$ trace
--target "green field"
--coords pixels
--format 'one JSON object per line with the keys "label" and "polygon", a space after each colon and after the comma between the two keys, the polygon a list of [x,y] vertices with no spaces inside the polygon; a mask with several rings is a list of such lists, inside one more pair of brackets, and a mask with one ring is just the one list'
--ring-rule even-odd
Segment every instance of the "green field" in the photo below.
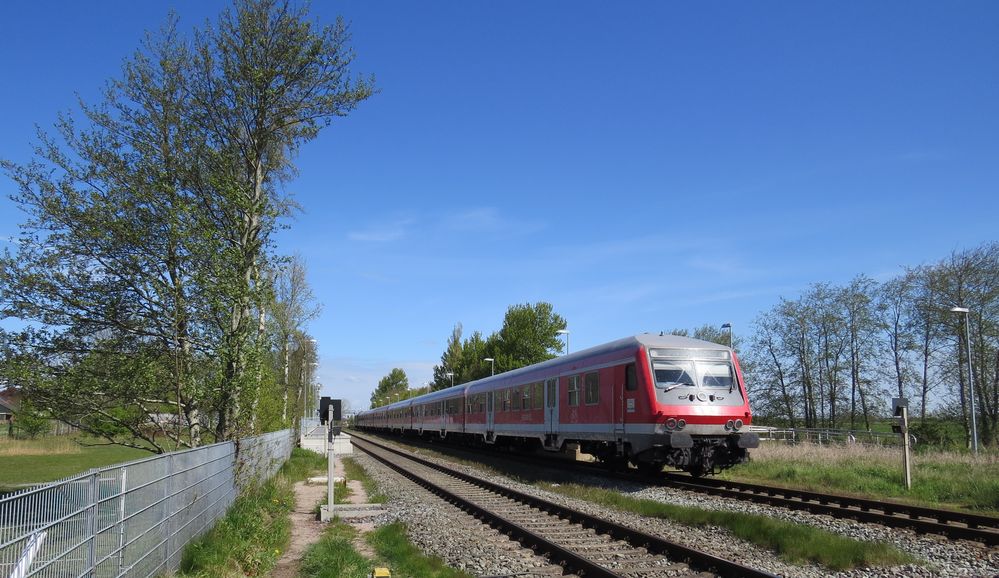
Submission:
{"label": "green field", "polygon": [[0,471],[0,491],[8,491],[28,485],[58,480],[95,468],[134,460],[152,456],[148,451],[115,445],[87,446],[87,439],[77,436],[53,436],[30,440],[24,440],[0,437],[0,460],[4,464]]}
{"label": "green field", "polygon": [[965,452],[943,451],[924,451],[912,455],[912,490],[906,490],[903,485],[901,450],[897,447],[881,447],[856,444],[844,445],[789,444],[770,441],[751,451],[751,461],[723,472],[720,478],[826,492],[890,499],[935,507],[972,510],[981,513],[999,515],[999,455],[994,450],[985,452],[976,458]]}

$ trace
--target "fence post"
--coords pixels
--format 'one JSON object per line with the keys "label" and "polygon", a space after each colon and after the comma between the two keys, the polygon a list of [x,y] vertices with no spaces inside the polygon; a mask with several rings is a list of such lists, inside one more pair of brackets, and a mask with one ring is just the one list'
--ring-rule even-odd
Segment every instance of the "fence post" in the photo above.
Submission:
{"label": "fence post", "polygon": [[96,550],[96,523],[99,495],[99,490],[98,485],[100,472],[94,472],[90,477],[90,482],[89,499],[90,505],[88,509],[87,524],[87,531],[89,538],[87,561],[87,570],[85,575],[93,576],[95,568]]}
{"label": "fence post", "polygon": [[123,575],[124,563],[125,528],[126,493],[127,487],[127,475],[128,471],[127,467],[121,467],[121,477],[119,503],[119,530],[118,553],[118,571],[117,576]]}

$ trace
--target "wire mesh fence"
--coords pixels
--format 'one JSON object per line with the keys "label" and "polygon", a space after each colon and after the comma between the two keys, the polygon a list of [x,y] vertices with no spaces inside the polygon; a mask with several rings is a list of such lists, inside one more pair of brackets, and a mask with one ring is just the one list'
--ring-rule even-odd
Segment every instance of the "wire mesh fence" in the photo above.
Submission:
{"label": "wire mesh fence", "polygon": [[[899,433],[885,432],[876,432],[861,430],[840,430],[825,428],[779,428],[760,426],[751,426],[748,430],[759,434],[761,440],[792,443],[837,444],[859,444],[883,446],[888,445],[901,445]],[[916,444],[916,437],[910,434],[910,443]]]}
{"label": "wire mesh fence", "polygon": [[57,577],[149,577],[177,569],[184,546],[207,529],[226,512],[240,491],[255,480],[264,480],[273,475],[290,454],[294,442],[290,429],[240,440],[238,461],[234,442],[226,442],[111,466],[0,498],[0,578]]}

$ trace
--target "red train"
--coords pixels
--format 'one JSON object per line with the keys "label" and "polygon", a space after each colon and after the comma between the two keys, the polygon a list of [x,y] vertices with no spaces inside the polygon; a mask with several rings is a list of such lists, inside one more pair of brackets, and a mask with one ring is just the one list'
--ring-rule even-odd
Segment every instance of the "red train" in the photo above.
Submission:
{"label": "red train", "polygon": [[751,412],[742,375],[734,350],[714,343],[678,336],[643,334],[619,340],[501,374],[359,413],[355,425],[361,429],[442,438],[454,438],[473,444],[496,444],[560,452],[569,443],[579,444],[580,450],[612,465],[623,466],[629,461],[641,470],[655,472],[668,465],[701,476],[747,461],[747,449],[758,447],[758,434],[740,431],[751,422]]}

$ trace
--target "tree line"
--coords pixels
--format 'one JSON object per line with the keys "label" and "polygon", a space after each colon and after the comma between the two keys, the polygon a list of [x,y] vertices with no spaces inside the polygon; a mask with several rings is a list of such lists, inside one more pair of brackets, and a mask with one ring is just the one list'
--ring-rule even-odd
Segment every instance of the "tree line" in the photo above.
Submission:
{"label": "tree line", "polygon": [[370,398],[372,408],[432,391],[439,390],[544,361],[564,352],[564,343],[559,334],[567,327],[565,319],[555,312],[552,304],[543,302],[513,305],[508,308],[501,329],[484,338],[479,330],[464,338],[462,323],[455,324],[438,364],[433,367],[433,381],[423,386],[411,389],[405,372],[397,367],[381,379]]}
{"label": "tree line", "polygon": [[[973,249],[957,252],[936,263],[906,269],[902,274],[880,282],[863,275],[842,286],[825,283],[814,284],[797,299],[781,299],[773,308],[758,315],[744,356],[755,414],[768,423],[797,427],[872,428],[872,420],[890,411],[890,397],[908,398],[911,415],[924,423],[931,414],[963,424],[965,443],[971,443],[971,393],[973,389],[980,442],[993,445],[999,440],[999,258],[999,243],[988,243]],[[969,334],[972,372],[968,375],[968,341]],[[954,307],[967,308],[969,313],[951,311]]]}
{"label": "tree line", "polygon": [[12,198],[27,215],[15,249],[0,257],[0,317],[19,319],[24,328],[0,332],[0,377],[59,419],[112,442],[160,451],[229,439],[288,424],[301,411],[316,350],[304,327],[318,312],[304,278],[304,263],[278,254],[272,238],[281,221],[297,207],[281,190],[294,172],[294,154],[336,118],[344,117],[374,92],[373,80],[351,76],[350,33],[342,19],[326,27],[310,20],[307,10],[280,0],[237,0],[233,7],[189,35],[179,33],[173,16],[158,33],[149,34],[95,103],[80,102],[77,114],[61,114],[52,133],[39,130],[32,160],[24,164],[4,159],[0,167],[17,185]]}

